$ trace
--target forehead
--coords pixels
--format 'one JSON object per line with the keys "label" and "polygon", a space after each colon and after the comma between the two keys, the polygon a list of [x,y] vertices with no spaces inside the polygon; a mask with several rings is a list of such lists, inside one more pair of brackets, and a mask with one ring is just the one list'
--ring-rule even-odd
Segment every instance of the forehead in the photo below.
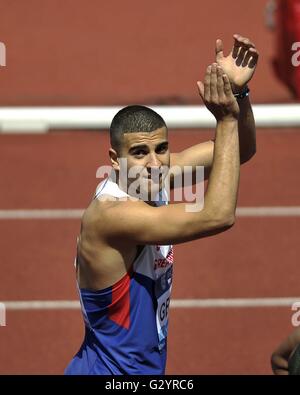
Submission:
{"label": "forehead", "polygon": [[136,133],[132,132],[128,133],[124,133],[123,138],[123,144],[122,144],[124,148],[129,149],[134,145],[139,145],[143,144],[150,145],[156,145],[162,142],[167,141],[167,131],[166,127],[162,127],[151,132],[138,132]]}

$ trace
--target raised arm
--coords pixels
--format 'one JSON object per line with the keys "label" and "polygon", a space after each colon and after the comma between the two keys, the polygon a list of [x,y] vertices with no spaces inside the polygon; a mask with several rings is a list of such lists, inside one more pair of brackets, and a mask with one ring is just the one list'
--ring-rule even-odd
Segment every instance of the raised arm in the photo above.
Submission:
{"label": "raised arm", "polygon": [[215,117],[217,121],[215,151],[212,168],[205,197],[204,208],[197,212],[186,212],[186,204],[182,203],[155,208],[142,201],[135,202],[131,201],[101,202],[103,210],[99,210],[102,216],[99,226],[99,233],[109,241],[123,240],[134,245],[143,244],[176,244],[221,232],[232,226],[234,222],[239,178],[239,158],[238,125],[239,107],[233,95],[228,77],[223,72],[221,68],[213,65],[208,67],[204,82],[198,82],[199,92],[205,104]]}
{"label": "raised arm", "polygon": [[[222,40],[216,40],[216,61],[223,69],[228,76],[230,80],[232,88],[234,94],[239,94],[244,92],[253,76],[257,66],[259,55],[254,43],[249,40],[249,39],[237,34],[233,35],[234,41],[234,45],[229,55],[225,58],[223,51],[223,45]],[[237,99],[240,107],[239,130],[240,154],[241,164],[247,161],[256,153],[256,134],[255,123],[251,106],[249,96],[241,99]]]}
{"label": "raised arm", "polygon": [[[254,45],[250,40],[239,35],[234,35],[234,45],[229,55],[225,57],[223,51],[223,44],[221,40],[217,40],[215,49],[216,55],[216,64],[220,65],[229,78],[232,87],[233,93],[237,94],[243,92],[252,78],[255,72],[259,55]],[[241,99],[237,98],[240,110],[240,114],[238,124],[240,151],[240,163],[242,164],[248,161],[256,153],[256,131],[255,124],[249,96]],[[209,175],[213,161],[214,149],[214,139],[206,142],[197,144],[178,153],[171,154],[171,165],[188,166],[205,166],[205,179]]]}

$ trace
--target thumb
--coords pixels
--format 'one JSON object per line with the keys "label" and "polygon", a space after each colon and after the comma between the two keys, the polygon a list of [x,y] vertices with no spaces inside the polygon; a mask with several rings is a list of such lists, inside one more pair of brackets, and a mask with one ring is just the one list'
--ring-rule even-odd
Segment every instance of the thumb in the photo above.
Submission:
{"label": "thumb", "polygon": [[216,59],[217,61],[223,58],[224,57],[223,50],[223,43],[221,39],[217,39],[216,42],[215,53],[216,51]]}
{"label": "thumb", "polygon": [[197,81],[197,83],[199,94],[201,97],[204,102],[204,86],[203,82],[199,81]]}

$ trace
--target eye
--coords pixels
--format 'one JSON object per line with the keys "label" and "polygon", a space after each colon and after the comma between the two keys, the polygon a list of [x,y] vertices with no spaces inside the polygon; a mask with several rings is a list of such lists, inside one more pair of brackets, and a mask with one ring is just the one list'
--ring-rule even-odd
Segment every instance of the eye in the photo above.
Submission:
{"label": "eye", "polygon": [[168,150],[168,145],[163,145],[157,148],[157,153],[162,154],[167,152]]}
{"label": "eye", "polygon": [[134,152],[133,155],[137,158],[141,158],[147,154],[148,153],[144,150],[138,150]]}

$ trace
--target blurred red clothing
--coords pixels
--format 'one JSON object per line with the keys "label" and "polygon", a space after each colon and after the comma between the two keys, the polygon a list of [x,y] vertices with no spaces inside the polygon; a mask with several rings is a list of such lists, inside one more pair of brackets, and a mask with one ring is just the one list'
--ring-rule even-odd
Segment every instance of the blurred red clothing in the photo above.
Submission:
{"label": "blurred red clothing", "polygon": [[[300,0],[277,0],[275,14],[275,22],[276,30],[275,28],[276,40],[276,53],[273,60],[273,64],[277,77],[288,86],[290,90],[296,98],[300,99],[300,65],[293,64],[292,59],[293,55],[295,55],[293,59],[298,58],[298,62],[300,63]],[[299,43],[298,47],[298,51],[292,50],[293,43]],[[299,54],[297,57],[297,51]]]}

